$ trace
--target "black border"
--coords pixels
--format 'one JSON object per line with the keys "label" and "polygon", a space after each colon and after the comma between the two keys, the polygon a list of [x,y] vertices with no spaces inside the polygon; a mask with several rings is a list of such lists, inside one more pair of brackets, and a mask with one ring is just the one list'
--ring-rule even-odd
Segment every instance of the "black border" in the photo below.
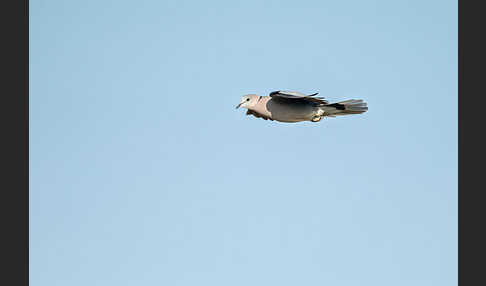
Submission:
{"label": "black border", "polygon": [[473,5],[473,1],[459,0],[458,13],[459,26],[458,43],[458,87],[459,91],[458,102],[458,168],[459,172],[458,177],[459,181],[458,200],[459,221],[458,228],[458,271],[459,285],[486,285],[484,271],[484,246],[486,239],[484,228],[483,214],[486,207],[484,180],[484,152],[485,142],[483,134],[485,130],[483,123],[486,114],[483,110],[486,94],[484,86],[484,76],[486,67],[483,54],[486,50],[484,43],[484,9],[480,6],[480,2],[476,1],[477,5]]}
{"label": "black border", "polygon": [[29,19],[28,0],[12,1],[13,0],[1,1],[2,23],[2,36],[1,40],[2,60],[1,68],[3,72],[1,83],[2,88],[1,107],[0,117],[2,125],[1,137],[3,170],[1,178],[3,183],[0,192],[0,215],[2,222],[1,228],[2,252],[0,256],[3,263],[0,280],[2,285],[29,285],[29,196],[29,163],[28,159],[29,153],[29,108],[28,103],[29,83],[28,79],[29,57]]}

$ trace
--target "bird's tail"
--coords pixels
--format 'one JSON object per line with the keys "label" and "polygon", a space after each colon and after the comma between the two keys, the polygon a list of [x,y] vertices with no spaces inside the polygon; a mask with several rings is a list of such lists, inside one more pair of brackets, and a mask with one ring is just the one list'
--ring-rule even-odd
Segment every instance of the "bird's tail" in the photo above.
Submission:
{"label": "bird's tail", "polygon": [[340,115],[359,114],[366,112],[368,110],[367,103],[361,100],[350,99],[352,100],[348,100],[339,102],[331,104],[322,105],[321,108],[324,112],[324,116],[328,116],[333,117]]}

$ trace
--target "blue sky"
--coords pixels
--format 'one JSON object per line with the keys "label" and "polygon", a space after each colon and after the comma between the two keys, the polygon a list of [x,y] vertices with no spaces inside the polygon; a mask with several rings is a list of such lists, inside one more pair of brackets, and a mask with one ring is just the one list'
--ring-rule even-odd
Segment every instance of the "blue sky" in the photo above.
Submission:
{"label": "blue sky", "polygon": [[[429,285],[448,286],[457,283],[457,1],[97,1],[30,1],[30,285],[350,285]],[[318,92],[332,102],[357,97],[366,101],[370,110],[365,114],[294,124],[272,122],[245,116],[244,111],[233,108],[247,92],[265,95],[274,90],[294,90],[306,93]]]}

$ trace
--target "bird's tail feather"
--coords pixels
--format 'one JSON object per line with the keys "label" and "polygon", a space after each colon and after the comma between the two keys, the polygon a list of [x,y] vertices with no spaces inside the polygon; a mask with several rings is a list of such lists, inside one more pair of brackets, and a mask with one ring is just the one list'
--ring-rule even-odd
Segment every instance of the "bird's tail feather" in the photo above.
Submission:
{"label": "bird's tail feather", "polygon": [[331,104],[324,105],[320,108],[322,108],[325,116],[330,116],[332,117],[340,115],[359,114],[366,112],[368,110],[367,103],[362,100],[349,99],[349,100],[343,101]]}

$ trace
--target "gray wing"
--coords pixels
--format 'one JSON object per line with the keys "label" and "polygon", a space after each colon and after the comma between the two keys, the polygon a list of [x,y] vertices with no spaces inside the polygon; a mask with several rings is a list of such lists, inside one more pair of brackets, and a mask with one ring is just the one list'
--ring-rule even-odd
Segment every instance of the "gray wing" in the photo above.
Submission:
{"label": "gray wing", "polygon": [[269,96],[273,98],[290,102],[308,102],[313,103],[317,105],[325,105],[329,103],[329,102],[322,97],[314,97],[319,93],[316,93],[308,95],[303,94],[299,92],[285,91],[274,91],[269,94]]}
{"label": "gray wing", "polygon": [[273,119],[257,112],[252,110],[248,109],[246,113],[246,115],[252,115],[258,118],[262,118],[262,119],[266,120],[270,119],[269,120],[273,121]]}

